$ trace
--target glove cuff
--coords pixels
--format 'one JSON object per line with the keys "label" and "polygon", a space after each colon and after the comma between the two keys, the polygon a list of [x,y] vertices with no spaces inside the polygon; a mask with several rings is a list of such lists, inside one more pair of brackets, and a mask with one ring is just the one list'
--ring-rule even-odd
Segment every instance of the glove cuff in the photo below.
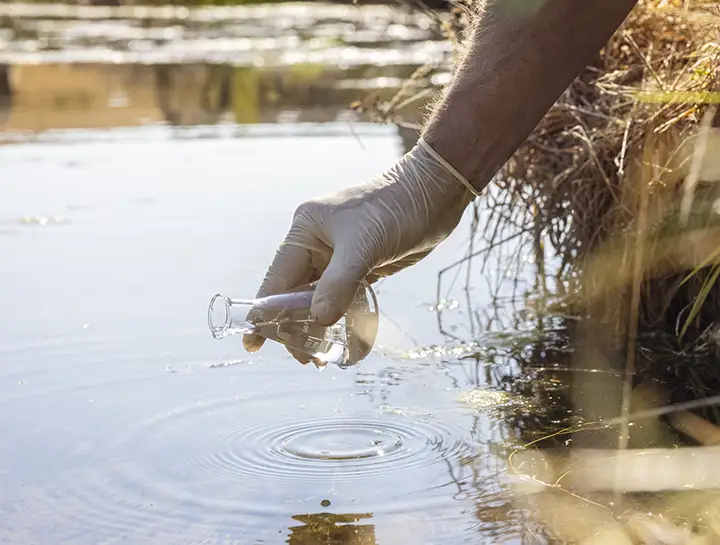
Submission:
{"label": "glove cuff", "polygon": [[449,173],[475,197],[479,197],[481,195],[464,176],[451,165],[420,136],[417,145],[425,151],[439,164]]}

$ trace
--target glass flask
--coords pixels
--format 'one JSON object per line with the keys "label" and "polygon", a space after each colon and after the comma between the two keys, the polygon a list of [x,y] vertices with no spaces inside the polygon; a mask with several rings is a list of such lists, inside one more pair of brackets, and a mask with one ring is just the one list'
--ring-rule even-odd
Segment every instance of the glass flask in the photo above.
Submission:
{"label": "glass flask", "polygon": [[208,324],[212,334],[216,339],[239,334],[254,334],[272,340],[309,355],[323,363],[331,363],[343,368],[357,364],[367,356],[373,347],[377,334],[379,318],[376,296],[370,285],[362,280],[346,314],[332,326],[325,327],[312,320],[310,312],[311,303],[317,282],[297,287],[290,291],[256,299],[233,299],[218,293],[212,298],[208,310]]}

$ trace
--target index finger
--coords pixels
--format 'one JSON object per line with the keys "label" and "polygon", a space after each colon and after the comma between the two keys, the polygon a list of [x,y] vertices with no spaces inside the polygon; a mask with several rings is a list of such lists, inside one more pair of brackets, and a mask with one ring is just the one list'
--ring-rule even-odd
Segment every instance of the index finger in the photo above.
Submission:
{"label": "index finger", "polygon": [[[267,270],[256,297],[262,297],[286,291],[308,282],[312,274],[311,264],[312,260],[311,252],[307,248],[288,243],[289,234],[278,249],[270,266]],[[245,334],[243,338],[243,345],[247,351],[252,352],[258,351],[266,339],[257,335]]]}

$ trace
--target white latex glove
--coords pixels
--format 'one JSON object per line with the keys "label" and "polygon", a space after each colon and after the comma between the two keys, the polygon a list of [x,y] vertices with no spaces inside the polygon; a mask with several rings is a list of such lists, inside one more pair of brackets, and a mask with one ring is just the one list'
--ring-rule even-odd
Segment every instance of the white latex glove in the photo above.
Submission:
{"label": "white latex glove", "polygon": [[[456,228],[465,209],[477,193],[461,175],[422,140],[388,170],[369,182],[344,189],[338,192],[305,202],[297,208],[289,231],[279,248],[258,292],[258,297],[279,293],[320,278],[312,301],[311,312],[321,325],[328,326],[338,321],[346,312],[356,292],[360,280],[365,279],[371,283],[384,276],[388,276],[416,263],[427,255]],[[243,339],[245,348],[251,352],[258,350],[265,341],[262,337],[247,334]],[[308,363],[309,356],[290,350],[291,354],[302,363]]]}

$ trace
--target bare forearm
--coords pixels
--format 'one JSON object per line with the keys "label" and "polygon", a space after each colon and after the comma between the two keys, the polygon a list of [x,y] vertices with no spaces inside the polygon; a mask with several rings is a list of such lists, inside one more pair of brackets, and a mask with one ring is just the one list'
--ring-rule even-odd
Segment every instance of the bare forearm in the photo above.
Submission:
{"label": "bare forearm", "polygon": [[466,178],[480,192],[528,136],[553,104],[616,30],[635,5],[636,0],[491,0],[489,4],[473,30],[468,50],[456,77],[425,129],[423,138]]}

